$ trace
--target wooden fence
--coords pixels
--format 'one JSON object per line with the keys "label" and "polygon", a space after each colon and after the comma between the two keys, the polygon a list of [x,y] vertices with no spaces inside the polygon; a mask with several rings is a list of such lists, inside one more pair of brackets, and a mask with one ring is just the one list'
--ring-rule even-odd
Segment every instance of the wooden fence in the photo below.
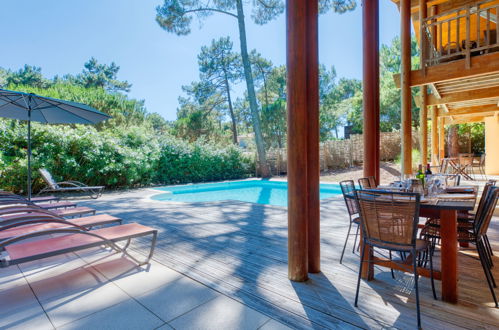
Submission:
{"label": "wooden fence", "polygon": [[[346,168],[362,164],[363,160],[363,136],[360,134],[353,134],[349,139],[328,141],[324,142],[320,144],[320,165],[321,171],[336,169]],[[400,132],[383,132],[380,136],[380,147],[381,149],[380,160],[385,161],[392,161],[400,154],[401,148],[401,141]],[[270,149],[267,153],[267,159],[273,175],[287,174],[287,156],[286,149]],[[413,134],[413,145],[417,146],[417,139],[418,135],[415,131]]]}

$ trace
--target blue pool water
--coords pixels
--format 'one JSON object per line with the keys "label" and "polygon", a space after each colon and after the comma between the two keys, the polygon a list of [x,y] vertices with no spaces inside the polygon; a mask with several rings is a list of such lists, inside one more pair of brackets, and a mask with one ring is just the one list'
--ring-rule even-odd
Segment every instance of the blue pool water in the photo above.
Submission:
{"label": "blue pool water", "polygon": [[[262,204],[267,204],[281,206],[287,206],[287,182],[282,182],[254,180],[203,184],[199,184],[176,186],[170,186],[155,189],[165,191],[168,193],[159,194],[152,197],[153,199],[163,201],[194,202],[205,202],[227,200],[234,200]],[[320,199],[330,198],[341,194],[341,190],[339,184],[320,184]]]}

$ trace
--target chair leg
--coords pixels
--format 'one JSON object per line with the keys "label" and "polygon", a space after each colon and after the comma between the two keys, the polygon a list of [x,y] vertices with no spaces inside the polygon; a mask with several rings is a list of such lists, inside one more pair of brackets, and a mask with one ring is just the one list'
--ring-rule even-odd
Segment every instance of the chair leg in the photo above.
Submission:
{"label": "chair leg", "polygon": [[496,295],[495,294],[494,287],[492,282],[493,278],[491,273],[490,272],[490,268],[489,270],[484,259],[484,256],[482,248],[480,241],[477,241],[477,250],[479,254],[480,258],[480,261],[485,274],[490,291],[493,297],[495,303],[495,307],[498,308],[499,306]]}
{"label": "chair leg", "polygon": [[484,242],[488,251],[491,256],[495,255],[494,254],[490,244],[490,242],[487,235],[484,235]]}
{"label": "chair leg", "polygon": [[367,243],[366,245],[364,242],[362,249],[360,261],[358,278],[356,290],[355,301],[354,306],[357,307],[358,305],[358,297],[359,293],[360,285],[361,278],[363,265],[364,261],[364,257]]}
{"label": "chair leg", "polygon": [[[395,279],[394,271],[393,268],[390,268],[392,278]],[[393,251],[389,250],[389,258],[391,262],[392,260],[392,252]]]}
{"label": "chair leg", "polygon": [[344,244],[340,259],[340,264],[342,264],[342,261],[347,244],[349,236],[350,236],[351,226],[352,228],[352,222],[350,221],[347,233]]}
{"label": "chair leg", "polygon": [[355,249],[357,244],[357,238],[359,234],[360,227],[358,224],[357,227],[354,239],[354,244],[352,249],[352,253],[355,253]]}
{"label": "chair leg", "polygon": [[421,329],[421,322],[420,309],[419,294],[418,277],[419,279],[417,268],[417,261],[416,252],[414,249],[412,252],[414,257],[413,258],[413,267],[415,279],[416,302],[417,315],[417,319],[418,329]]}
{"label": "chair leg", "polygon": [[433,266],[433,253],[434,251],[431,245],[430,245],[428,249],[429,260],[430,268],[430,277],[432,289],[433,296],[435,300],[438,300],[436,293],[434,281]]}

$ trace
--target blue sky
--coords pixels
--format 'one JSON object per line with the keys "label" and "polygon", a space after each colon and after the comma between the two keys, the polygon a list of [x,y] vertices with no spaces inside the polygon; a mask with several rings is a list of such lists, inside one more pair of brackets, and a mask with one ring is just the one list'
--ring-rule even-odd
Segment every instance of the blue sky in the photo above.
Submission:
{"label": "blue sky", "polygon": [[[181,86],[198,79],[197,55],[203,45],[209,45],[212,39],[229,35],[234,42],[234,49],[239,50],[237,25],[234,18],[215,15],[209,18],[201,25],[194,21],[191,35],[180,37],[162,30],[155,21],[155,7],[161,4],[163,0],[43,0],[3,0],[0,15],[0,26],[3,46],[0,55],[0,66],[8,69],[17,70],[25,64],[40,66],[47,77],[69,73],[75,74],[81,71],[84,63],[92,56],[102,63],[116,62],[121,68],[118,78],[132,83],[131,97],[146,100],[146,106],[149,112],[158,112],[170,121],[176,118],[177,99],[181,92]],[[360,0],[358,6],[355,11],[341,15],[329,13],[320,17],[320,62],[328,66],[335,65],[339,77],[362,78],[362,33]],[[285,64],[285,15],[264,26],[257,26],[250,21],[250,14],[246,13],[248,48],[257,50],[276,65]],[[390,0],[380,0],[380,43],[388,43],[398,34],[400,17],[396,6]]]}

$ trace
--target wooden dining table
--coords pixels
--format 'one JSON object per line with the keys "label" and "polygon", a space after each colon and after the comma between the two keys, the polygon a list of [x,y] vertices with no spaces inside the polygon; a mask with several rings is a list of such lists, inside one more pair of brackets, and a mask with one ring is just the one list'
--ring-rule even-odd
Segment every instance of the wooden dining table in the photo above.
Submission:
{"label": "wooden dining table", "polygon": [[[454,303],[458,303],[458,241],[457,222],[458,212],[465,212],[472,211],[475,206],[478,187],[473,187],[472,197],[466,198],[460,194],[454,193],[439,194],[437,198],[427,199],[423,198],[420,207],[420,217],[440,218],[441,252],[441,256],[440,271],[434,271],[434,277],[441,280],[441,296],[443,301]],[[372,264],[375,264],[407,272],[407,268],[401,267],[395,262],[378,257],[374,257],[370,251]],[[365,269],[362,275],[366,279],[373,279],[373,274],[372,269]],[[430,272],[425,268],[421,268],[417,270],[420,275],[428,277]],[[366,261],[369,256],[366,252]]]}

